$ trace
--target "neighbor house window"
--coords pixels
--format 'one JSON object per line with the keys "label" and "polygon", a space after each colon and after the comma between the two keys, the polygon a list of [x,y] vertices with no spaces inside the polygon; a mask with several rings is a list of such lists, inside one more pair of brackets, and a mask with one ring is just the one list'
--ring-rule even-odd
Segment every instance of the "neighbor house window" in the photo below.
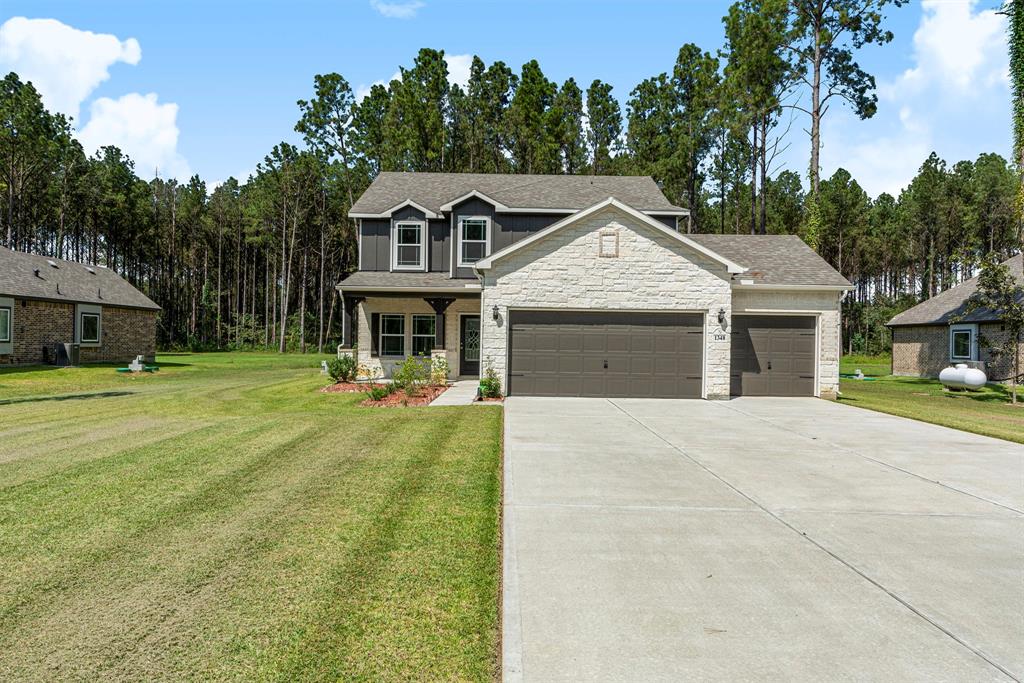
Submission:
{"label": "neighbor house window", "polygon": [[398,314],[381,314],[380,319],[380,356],[403,356],[405,352],[405,333],[404,328],[405,316]]}
{"label": "neighbor house window", "polygon": [[98,343],[100,334],[100,318],[99,314],[91,313],[82,313],[81,318],[81,327],[80,342],[85,343]]}
{"label": "neighbor house window", "polygon": [[395,225],[394,236],[394,268],[401,270],[424,270],[425,256],[424,244],[425,240],[425,225],[421,222],[400,222]]}
{"label": "neighbor house window", "polygon": [[469,266],[486,257],[488,248],[489,219],[485,217],[472,217],[459,219],[459,266]]}
{"label": "neighbor house window", "polygon": [[7,307],[0,307],[0,343],[9,343],[11,340],[11,308]]}
{"label": "neighbor house window", "polygon": [[435,315],[412,315],[412,349],[413,355],[431,355],[431,351],[435,340]]}
{"label": "neighbor house window", "polygon": [[952,360],[976,360],[974,353],[976,342],[976,328],[972,325],[962,325],[950,327],[950,355]]}

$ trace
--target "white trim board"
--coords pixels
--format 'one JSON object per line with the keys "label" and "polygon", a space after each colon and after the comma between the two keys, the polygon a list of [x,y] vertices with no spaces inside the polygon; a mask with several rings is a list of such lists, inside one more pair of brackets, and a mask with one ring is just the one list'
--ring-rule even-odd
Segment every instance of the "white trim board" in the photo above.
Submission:
{"label": "white trim board", "polygon": [[410,206],[422,212],[427,219],[441,219],[443,216],[424,207],[413,200],[409,199],[402,202],[381,213],[366,213],[362,212],[356,213],[351,212],[348,214],[349,218],[365,219],[382,218],[390,218],[393,212],[405,207]]}
{"label": "white trim board", "polygon": [[747,268],[720,255],[645,214],[617,200],[613,196],[590,207],[575,213],[542,230],[528,236],[476,263],[473,268],[478,271],[490,269],[495,261],[500,260],[513,253],[545,238],[557,231],[592,215],[608,207],[614,207],[662,234],[671,238],[725,266],[730,274],[745,273]]}

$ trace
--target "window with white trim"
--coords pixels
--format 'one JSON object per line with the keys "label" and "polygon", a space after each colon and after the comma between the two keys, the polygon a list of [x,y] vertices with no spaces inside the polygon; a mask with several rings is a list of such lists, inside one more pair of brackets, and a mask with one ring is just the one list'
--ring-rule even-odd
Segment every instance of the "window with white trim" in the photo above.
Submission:
{"label": "window with white trim", "polygon": [[100,339],[100,315],[96,313],[81,313],[81,324],[80,343],[99,343]]}
{"label": "window with white trim", "polygon": [[955,325],[950,327],[950,356],[953,361],[964,361],[977,360],[975,356],[977,329],[975,325]]}
{"label": "window with white trim", "polygon": [[413,355],[430,356],[435,339],[435,325],[436,319],[434,315],[412,315],[412,351]]}
{"label": "window with white trim", "polygon": [[11,322],[12,312],[10,307],[0,307],[0,343],[7,343],[11,342],[12,333],[11,332]]}
{"label": "window with white trim", "polygon": [[459,266],[470,266],[486,257],[488,251],[490,227],[490,220],[486,217],[467,217],[459,219]]}
{"label": "window with white trim", "polygon": [[396,223],[393,238],[393,266],[395,270],[424,270],[425,264],[425,223],[418,221],[402,221]]}
{"label": "window with white trim", "polygon": [[405,316],[400,314],[381,314],[380,321],[379,347],[381,356],[390,356],[399,357],[405,355],[405,334],[404,330]]}

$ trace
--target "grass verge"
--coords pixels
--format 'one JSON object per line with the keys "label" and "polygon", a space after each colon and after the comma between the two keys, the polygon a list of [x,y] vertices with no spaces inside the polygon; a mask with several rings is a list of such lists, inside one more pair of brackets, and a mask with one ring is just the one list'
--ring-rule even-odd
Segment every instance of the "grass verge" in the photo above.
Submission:
{"label": "grass verge", "polygon": [[493,680],[497,674],[501,410],[485,407],[366,409],[357,406],[362,394],[321,394],[320,357],[264,354],[185,354],[159,356],[160,373],[131,378],[105,367],[0,370],[0,430],[0,641],[0,678],[8,680],[132,680],[178,678],[210,680]]}
{"label": "grass verge", "polygon": [[1009,404],[1009,390],[1001,385],[990,385],[978,392],[948,392],[935,380],[891,376],[891,356],[887,354],[876,356],[849,355],[841,357],[840,368],[841,374],[853,374],[859,367],[871,381],[841,379],[840,383],[841,401],[865,408],[1024,444],[1024,407],[1015,407]]}

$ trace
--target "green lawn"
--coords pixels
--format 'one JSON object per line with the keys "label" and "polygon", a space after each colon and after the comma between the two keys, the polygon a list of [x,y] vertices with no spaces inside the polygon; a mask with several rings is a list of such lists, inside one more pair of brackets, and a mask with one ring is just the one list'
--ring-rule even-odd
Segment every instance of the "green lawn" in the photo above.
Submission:
{"label": "green lawn", "polygon": [[[1024,405],[1014,407],[1008,403],[1009,395],[1007,388],[993,384],[978,392],[949,392],[936,380],[889,376],[890,366],[888,356],[871,357],[851,356],[842,358],[841,373],[853,373],[858,366],[865,374],[877,378],[869,381],[841,379],[840,383],[841,401],[860,407],[1012,441],[1024,444]],[[1024,390],[1019,395],[1024,398]]]}
{"label": "green lawn", "polygon": [[226,680],[494,680],[498,667],[498,615],[501,410],[495,407],[368,409],[356,406],[362,395],[320,394],[319,357],[260,354],[160,355],[161,372],[132,379],[108,368],[0,370],[0,679],[5,680]]}

